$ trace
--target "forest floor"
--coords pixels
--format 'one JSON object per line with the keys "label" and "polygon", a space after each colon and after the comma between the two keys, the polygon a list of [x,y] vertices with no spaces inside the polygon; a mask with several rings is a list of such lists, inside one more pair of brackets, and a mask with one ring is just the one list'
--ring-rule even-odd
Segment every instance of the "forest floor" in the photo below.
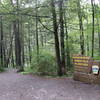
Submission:
{"label": "forest floor", "polygon": [[72,80],[74,79],[68,78],[47,78],[41,77],[30,75],[23,75],[19,73],[15,73],[17,72],[14,70],[9,70],[9,71],[2,73],[0,73],[0,100],[100,100],[100,86],[96,85],[92,85],[86,84],[79,82]]}

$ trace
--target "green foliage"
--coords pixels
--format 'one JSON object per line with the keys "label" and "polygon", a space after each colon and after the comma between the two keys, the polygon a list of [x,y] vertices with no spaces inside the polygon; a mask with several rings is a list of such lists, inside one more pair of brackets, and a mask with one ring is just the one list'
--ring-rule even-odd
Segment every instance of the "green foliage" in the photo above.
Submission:
{"label": "green foliage", "polygon": [[4,68],[0,66],[0,72],[4,72],[6,70]]}
{"label": "green foliage", "polygon": [[33,73],[36,73],[44,75],[51,75],[56,74],[57,70],[55,61],[55,57],[50,53],[46,51],[41,51],[39,55],[37,56],[36,52],[33,53],[33,57],[32,62],[30,67],[31,68],[27,70],[32,70]]}
{"label": "green foliage", "polygon": [[100,56],[96,56],[95,58],[94,56],[94,60],[100,60]]}
{"label": "green foliage", "polygon": [[[19,19],[20,25],[19,30],[22,38],[21,38],[23,42],[22,45],[25,45],[21,48],[25,47],[24,53],[25,55],[25,64],[29,64],[30,62],[29,56],[32,54],[32,62],[30,67],[25,67],[26,72],[22,72],[24,73],[22,74],[31,73],[48,74],[51,75],[56,73],[57,71],[55,57],[52,55],[55,55],[54,40],[53,29],[52,22],[51,6],[50,5],[51,0],[37,0],[39,1],[37,7],[36,6],[36,0],[20,0],[19,4],[19,8],[17,10],[17,6],[13,5],[10,0],[1,0],[0,5],[0,13],[2,16],[3,26],[4,40],[4,44],[6,44],[7,48],[11,47],[10,46],[9,43],[10,45],[11,38],[13,34],[12,28],[13,24],[13,21],[16,21],[16,19]],[[79,8],[77,5],[78,0],[65,0],[63,10],[65,14],[64,25],[65,23],[67,24],[67,28],[66,27],[63,29],[67,29],[68,32],[68,44],[67,46],[67,41],[65,41],[66,51],[65,49],[66,57],[67,67],[68,69],[72,64],[69,63],[71,58],[72,55],[73,57],[73,54],[80,54],[80,29],[79,25],[78,12]],[[81,12],[83,24],[84,34],[84,41],[85,51],[86,55],[91,56],[92,40],[92,13],[91,4],[86,2],[86,0],[79,0],[81,4]],[[95,60],[100,60],[99,54],[100,56],[99,41],[99,37],[98,33],[100,33],[100,24],[99,26],[100,20],[100,5],[95,4],[94,11],[95,9],[95,36],[94,57]],[[40,53],[37,57],[37,53],[32,51],[37,48],[36,43],[36,14],[41,17],[38,19],[42,21],[38,21],[38,27],[39,49],[46,50],[44,51],[40,51]],[[58,26],[58,31],[60,31],[59,28],[59,8],[60,7],[56,6],[56,10]],[[42,16],[50,16],[51,18],[46,18]],[[5,52],[8,57],[8,51],[9,51],[8,49]],[[31,50],[29,51],[28,48],[29,44]],[[0,67],[0,71],[3,71],[2,67]],[[37,11],[36,13],[36,8],[38,8],[38,13]],[[87,46],[90,49],[88,50],[87,51]],[[14,45],[14,41],[12,45],[13,47]],[[71,56],[67,57],[69,54]],[[52,30],[53,31],[50,31],[48,30]],[[33,52],[33,54],[31,53],[30,52]],[[12,51],[15,52],[15,50]],[[42,44],[43,41],[43,46]],[[69,52],[68,54],[66,53]],[[17,14],[18,12],[18,16]]]}

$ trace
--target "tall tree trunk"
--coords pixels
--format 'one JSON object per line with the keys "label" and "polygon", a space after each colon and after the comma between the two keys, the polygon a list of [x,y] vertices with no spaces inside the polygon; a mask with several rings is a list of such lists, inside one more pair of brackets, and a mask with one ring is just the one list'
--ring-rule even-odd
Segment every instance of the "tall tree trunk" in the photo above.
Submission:
{"label": "tall tree trunk", "polygon": [[22,15],[21,18],[21,54],[22,56],[21,57],[22,61],[21,59],[22,63],[22,65],[23,67],[25,63],[25,59],[24,48],[24,24],[22,22]]}
{"label": "tall tree trunk", "polygon": [[36,0],[36,41],[37,51],[37,55],[39,55],[39,45],[38,32],[38,7],[37,9],[38,0]]}
{"label": "tall tree trunk", "polygon": [[67,55],[66,53],[67,57],[67,67],[71,67],[71,60],[69,47],[69,42],[68,29],[66,18],[66,12],[64,10],[64,17],[65,25],[65,29],[66,41],[66,51]]}
{"label": "tall tree trunk", "polygon": [[94,2],[93,1],[95,0],[91,0],[92,12],[92,57],[94,57],[94,23],[95,25],[94,20]]}
{"label": "tall tree trunk", "polygon": [[30,27],[30,23],[28,23],[28,43],[29,55],[29,61],[31,65],[32,54],[31,56],[31,42],[30,38],[31,36]]}
{"label": "tall tree trunk", "polygon": [[0,35],[0,60],[1,66],[0,67],[4,67],[4,61],[3,48],[3,28],[2,15],[0,18],[0,30],[1,28]]}
{"label": "tall tree trunk", "polygon": [[81,9],[80,0],[78,0],[77,6],[78,8],[78,16],[79,22],[80,34],[80,42],[81,54],[84,55],[85,54],[84,41],[84,32],[83,27],[82,14]]}
{"label": "tall tree trunk", "polygon": [[20,41],[21,43],[20,39],[19,28],[19,20],[17,20],[14,22],[14,26],[15,40],[15,53],[16,61],[16,65],[20,70],[21,64],[21,45]]}
{"label": "tall tree trunk", "polygon": [[54,36],[55,40],[54,38],[55,42],[55,46],[56,56],[58,68],[58,75],[61,76],[63,75],[61,64],[60,54],[59,41],[58,35],[58,31],[57,28],[58,30],[57,19],[55,8],[54,0],[51,0],[51,10],[53,18],[53,24]]}
{"label": "tall tree trunk", "polygon": [[65,51],[64,38],[64,19],[63,21],[64,16],[62,15],[64,15],[63,10],[62,6],[63,8],[63,0],[60,0],[59,2],[59,6],[60,16],[59,14],[60,20],[60,41],[61,45],[60,43],[61,47],[61,62],[63,74],[67,73],[66,72],[65,59]]}
{"label": "tall tree trunk", "polygon": [[13,52],[12,48],[13,44],[13,40],[14,36],[12,29],[13,31],[13,26],[12,24],[10,28],[11,32],[10,30],[11,34],[10,39],[10,43],[8,52],[8,56],[6,60],[6,67],[8,67],[11,57]]}
{"label": "tall tree trunk", "polygon": [[16,19],[14,27],[15,31],[15,50],[16,62],[16,66],[18,66],[18,72],[25,70],[24,69],[22,65],[22,61],[21,57],[22,59],[21,54],[21,49],[22,51],[21,46],[21,37],[20,28],[19,15],[19,0],[16,1],[17,6],[16,4],[17,8],[17,17],[19,18]]}

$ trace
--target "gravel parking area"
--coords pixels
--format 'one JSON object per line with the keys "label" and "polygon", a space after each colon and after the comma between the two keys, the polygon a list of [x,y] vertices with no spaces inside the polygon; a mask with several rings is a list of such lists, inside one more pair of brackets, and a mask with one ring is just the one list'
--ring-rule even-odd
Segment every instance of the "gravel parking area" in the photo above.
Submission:
{"label": "gravel parking area", "polygon": [[0,73],[0,100],[100,100],[100,86],[98,85],[94,85],[86,84],[79,82],[72,80],[74,79],[68,78],[49,78],[41,77],[30,75],[23,75],[19,73],[16,73],[15,69],[10,71],[4,72],[5,73]]}

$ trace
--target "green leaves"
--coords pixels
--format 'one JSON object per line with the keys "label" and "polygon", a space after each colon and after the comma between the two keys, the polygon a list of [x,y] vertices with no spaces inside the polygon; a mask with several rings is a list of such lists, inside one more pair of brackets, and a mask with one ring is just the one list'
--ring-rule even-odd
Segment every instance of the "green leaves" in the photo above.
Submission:
{"label": "green leaves", "polygon": [[37,57],[36,53],[33,53],[33,57],[31,65],[31,70],[34,72],[32,73],[36,73],[50,75],[56,74],[57,70],[55,61],[55,57],[47,51],[41,51],[39,55]]}

